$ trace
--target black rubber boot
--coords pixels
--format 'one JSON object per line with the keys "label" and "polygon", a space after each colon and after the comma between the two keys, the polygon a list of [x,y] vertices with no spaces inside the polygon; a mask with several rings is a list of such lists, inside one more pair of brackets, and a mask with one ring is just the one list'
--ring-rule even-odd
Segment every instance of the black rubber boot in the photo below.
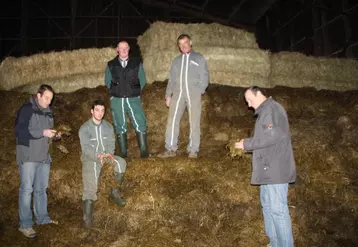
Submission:
{"label": "black rubber boot", "polygon": [[94,201],[88,199],[83,201],[83,216],[84,224],[85,228],[91,228],[93,225],[93,213]]}
{"label": "black rubber boot", "polygon": [[147,137],[146,132],[136,132],[137,140],[138,140],[138,144],[140,151],[140,157],[143,158],[148,158],[149,156],[149,154],[147,144]]}
{"label": "black rubber boot", "polygon": [[126,203],[125,199],[121,198],[121,196],[120,189],[118,188],[112,188],[109,195],[109,200],[118,205],[119,206],[124,206]]}
{"label": "black rubber boot", "polygon": [[126,158],[127,156],[127,133],[125,132],[126,133],[122,133],[118,134],[118,142],[120,149],[119,156],[123,158]]}

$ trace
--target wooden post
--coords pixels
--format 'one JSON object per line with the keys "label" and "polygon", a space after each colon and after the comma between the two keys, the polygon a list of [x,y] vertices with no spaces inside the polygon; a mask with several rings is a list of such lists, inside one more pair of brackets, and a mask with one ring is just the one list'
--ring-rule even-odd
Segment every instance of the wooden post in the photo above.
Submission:
{"label": "wooden post", "polygon": [[22,16],[21,23],[21,43],[22,55],[27,55],[28,53],[28,47],[27,36],[28,18],[28,10],[29,4],[28,0],[21,0],[21,18]]}

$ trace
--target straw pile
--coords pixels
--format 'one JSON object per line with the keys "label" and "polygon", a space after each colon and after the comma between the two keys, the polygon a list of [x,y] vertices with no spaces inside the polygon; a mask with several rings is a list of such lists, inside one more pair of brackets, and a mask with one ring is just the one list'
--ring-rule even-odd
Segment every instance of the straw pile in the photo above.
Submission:
{"label": "straw pile", "polygon": [[[8,57],[0,64],[0,85],[7,90],[29,84],[39,84],[40,81],[48,81],[51,86],[53,81],[61,85],[71,79],[70,76],[76,76],[72,82],[72,83],[77,84],[79,80],[79,77],[87,77],[85,75],[92,74],[82,82],[80,82],[80,86],[87,85],[84,83],[89,83],[90,87],[93,87],[93,83],[99,83],[97,82],[92,82],[94,73],[100,73],[104,74],[104,70],[107,62],[115,56],[116,54],[113,48],[107,48],[97,49],[93,48],[91,49],[81,49],[72,51],[68,51],[45,53],[38,54],[26,57],[18,58]],[[65,90],[76,85],[66,86],[64,85],[61,89]]]}
{"label": "straw pile", "polygon": [[[250,184],[253,156],[249,153],[237,158],[230,158],[226,146],[229,141],[252,136],[255,122],[254,113],[248,109],[243,96],[243,88],[218,85],[210,85],[203,98],[204,104],[201,125],[201,142],[198,160],[188,160],[186,150],[190,132],[187,113],[182,118],[178,154],[175,158],[161,159],[154,155],[148,159],[140,159],[135,130],[129,126],[128,139],[128,165],[121,191],[128,204],[123,207],[117,207],[108,201],[108,192],[111,187],[118,186],[113,177],[113,165],[103,166],[94,212],[95,228],[84,229],[82,223],[82,171],[80,143],[77,133],[81,125],[89,119],[91,103],[95,99],[102,98],[109,105],[109,96],[104,85],[93,89],[82,89],[74,93],[60,93],[56,95],[53,107],[57,130],[65,125],[72,129],[71,134],[58,142],[54,142],[53,159],[48,191],[49,213],[52,218],[59,221],[60,225],[34,225],[39,238],[31,240],[18,236],[18,200],[19,182],[18,169],[14,157],[16,146],[13,129],[17,109],[28,100],[28,94],[14,91],[0,91],[0,103],[7,106],[0,123],[4,131],[0,131],[0,178],[1,182],[0,199],[1,222],[0,246],[50,246],[63,247],[74,246],[149,247],[166,246],[181,247],[234,246],[265,246],[270,242],[265,235],[263,218],[259,198],[259,188]],[[279,87],[265,91],[287,108],[297,170],[297,181],[294,186],[290,186],[288,200],[296,246],[356,246],[358,223],[357,173],[358,169],[358,127],[358,90],[346,92],[318,91],[312,88],[298,88]],[[167,84],[157,82],[147,87],[143,94],[143,104],[148,124],[148,147],[151,152],[163,150],[166,120],[169,112],[162,99]],[[64,153],[58,147],[59,143],[66,146],[70,153]],[[107,109],[105,119],[111,123],[111,111]]]}
{"label": "straw pile", "polygon": [[296,88],[301,87],[313,87],[319,90],[322,89],[327,89],[341,91],[356,89],[358,88],[358,61],[349,59],[328,58],[307,56],[303,54],[294,52],[281,52],[276,54],[271,54],[271,68],[270,83],[272,87],[279,85],[282,86],[287,86]]}

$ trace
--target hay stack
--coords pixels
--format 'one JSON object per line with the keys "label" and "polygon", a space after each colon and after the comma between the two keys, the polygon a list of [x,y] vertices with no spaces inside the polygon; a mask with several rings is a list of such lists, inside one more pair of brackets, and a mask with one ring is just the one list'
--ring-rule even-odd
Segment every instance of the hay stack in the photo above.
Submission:
{"label": "hay stack", "polygon": [[225,26],[217,23],[207,24],[203,23],[197,24],[168,23],[159,21],[153,23],[148,30],[138,37],[138,43],[141,49],[142,55],[153,54],[158,51],[165,50],[174,52],[178,52],[176,41],[178,36],[182,33],[186,33],[190,35],[195,46],[217,46],[231,48],[246,48],[257,49],[258,47],[254,34],[246,31]]}
{"label": "hay stack", "polygon": [[[29,84],[37,84],[40,82],[44,82],[55,86],[54,82],[62,84],[57,81],[67,81],[68,77],[75,75],[79,78],[83,75],[98,73],[104,73],[106,62],[115,56],[115,51],[111,48],[107,48],[97,49],[93,48],[91,49],[81,49],[72,51],[68,51],[45,53],[19,58],[8,57],[0,64],[0,85],[7,90]],[[71,86],[63,87],[63,89],[72,91]],[[82,84],[89,81],[86,78],[82,83]],[[93,82],[91,81],[89,87],[93,87]],[[76,82],[72,80],[75,84],[78,80],[77,78]]]}
{"label": "hay stack", "polygon": [[[210,83],[237,86],[250,86],[254,84],[264,87],[268,87],[268,77],[270,73],[270,64],[269,53],[266,51],[258,49],[244,49],[216,47],[194,47],[195,51],[200,52],[207,59],[210,76]],[[148,83],[151,83],[155,81],[165,81],[168,77],[172,60],[180,54],[176,51],[164,50],[160,50],[160,51],[144,57],[144,61],[143,65],[146,73]]]}
{"label": "hay stack", "polygon": [[180,54],[177,47],[176,41],[179,34],[183,33],[187,33],[192,37],[194,50],[201,53],[207,58],[210,76],[210,82],[220,84],[238,86],[247,86],[252,84],[256,84],[262,86],[268,86],[268,76],[270,72],[270,62],[268,52],[259,49],[254,34],[246,31],[228,27],[216,23],[208,24],[183,24],[175,23],[155,22],[151,26],[144,34],[138,37],[138,43],[140,47],[144,62],[143,66],[146,72],[148,84],[157,81],[164,81],[168,78],[168,74],[172,60]]}
{"label": "hay stack", "polygon": [[327,58],[307,56],[303,54],[294,52],[282,52],[271,55],[271,69],[270,82],[271,86],[277,86],[275,85],[294,87],[313,87],[319,90],[322,89],[336,90],[338,91],[353,90],[358,88],[358,61],[349,59]]}

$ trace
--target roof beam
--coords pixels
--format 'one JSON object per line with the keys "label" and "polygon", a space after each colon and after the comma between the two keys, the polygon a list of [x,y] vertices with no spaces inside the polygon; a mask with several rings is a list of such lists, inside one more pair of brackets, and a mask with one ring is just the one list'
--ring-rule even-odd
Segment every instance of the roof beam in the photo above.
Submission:
{"label": "roof beam", "polygon": [[187,8],[179,6],[180,5],[175,5],[168,3],[151,0],[133,0],[131,1],[141,2],[145,4],[162,8],[167,9],[171,7],[174,10],[191,15],[192,16],[201,19],[205,19],[225,25],[229,25],[236,28],[244,29],[249,31],[253,31],[254,27],[241,25],[239,24],[233,23],[229,23],[228,19],[217,17],[205,13],[203,14],[199,11],[191,10]]}
{"label": "roof beam", "polygon": [[241,7],[247,0],[241,0],[240,3],[235,6],[229,15],[228,20],[229,24],[230,23],[232,19],[240,9]]}

